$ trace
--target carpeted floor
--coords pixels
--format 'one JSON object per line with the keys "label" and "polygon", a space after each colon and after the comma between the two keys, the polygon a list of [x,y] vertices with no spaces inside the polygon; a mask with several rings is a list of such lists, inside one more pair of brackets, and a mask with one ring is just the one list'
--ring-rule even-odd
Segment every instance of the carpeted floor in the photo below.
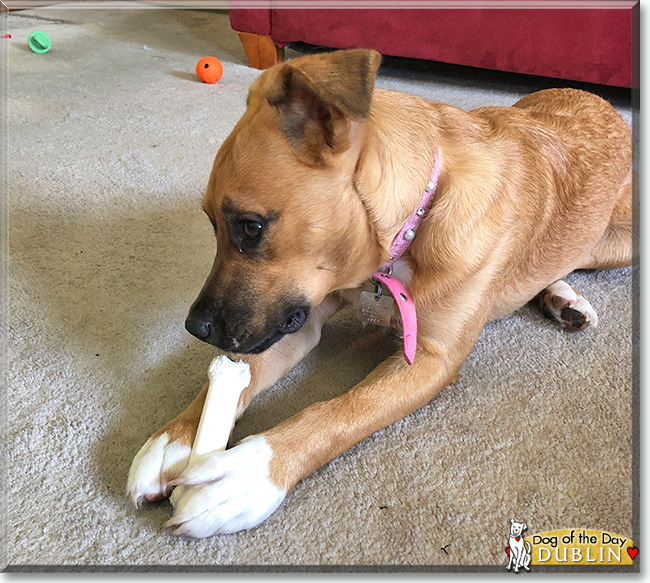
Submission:
{"label": "carpeted floor", "polygon": [[[591,301],[600,316],[600,327],[576,334],[564,333],[530,306],[487,326],[457,381],[421,410],[368,438],[300,483],[271,518],[251,531],[199,541],[172,537],[161,527],[171,514],[167,501],[135,512],[123,496],[130,461],[152,432],[183,409],[198,392],[215,352],[183,330],[184,319],[210,268],[214,252],[212,228],[200,208],[214,154],[244,110],[247,88],[260,72],[249,68],[242,49],[223,12],[154,10],[132,3],[99,10],[67,6],[9,14],[8,62],[9,380],[7,424],[7,564],[12,565],[166,565],[284,565],[503,566],[510,517],[527,522],[530,533],[565,527],[604,529],[633,538],[632,269],[571,275],[570,281]],[[394,340],[378,331],[363,331],[348,311],[327,324],[321,345],[282,381],[255,401],[235,430],[236,439],[268,428],[311,403],[345,392],[395,349]],[[555,82],[392,59],[382,69],[377,85],[469,109],[485,105],[510,105],[527,93]],[[223,80],[212,86],[197,82],[193,70],[199,58],[212,54],[225,64]],[[43,56],[30,52],[25,42],[32,30],[42,30],[52,38],[53,49]],[[603,90],[631,123],[625,92]]]}

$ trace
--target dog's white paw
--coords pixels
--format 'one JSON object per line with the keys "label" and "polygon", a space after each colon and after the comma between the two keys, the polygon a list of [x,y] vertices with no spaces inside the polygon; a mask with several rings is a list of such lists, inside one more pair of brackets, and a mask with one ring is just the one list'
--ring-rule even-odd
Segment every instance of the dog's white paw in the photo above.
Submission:
{"label": "dog's white paw", "polygon": [[158,436],[150,438],[135,456],[130,469],[127,484],[127,494],[132,503],[136,508],[140,508],[144,501],[154,501],[168,496],[171,489],[168,483],[180,475],[187,465],[191,448],[177,441],[170,441],[166,432]]}
{"label": "dog's white paw", "polygon": [[262,435],[248,437],[231,449],[202,456],[191,464],[172,484],[179,486],[179,495],[173,497],[175,513],[165,526],[178,526],[173,535],[182,534],[197,538],[207,537],[212,535],[232,533],[256,526],[269,516],[282,502],[287,493],[271,483],[268,466],[274,453]]}

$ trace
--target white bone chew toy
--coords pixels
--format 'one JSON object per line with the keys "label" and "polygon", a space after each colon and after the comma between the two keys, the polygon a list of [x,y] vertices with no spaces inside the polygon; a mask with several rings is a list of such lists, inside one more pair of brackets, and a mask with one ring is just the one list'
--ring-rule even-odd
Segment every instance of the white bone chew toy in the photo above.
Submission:
{"label": "white bone chew toy", "polygon": [[[188,466],[201,456],[217,451],[225,451],[232,428],[239,398],[244,389],[249,386],[251,378],[250,366],[242,361],[234,362],[224,355],[214,359],[209,368],[209,384],[198,428],[188,462]],[[169,499],[174,508],[183,490],[183,486],[177,486]]]}

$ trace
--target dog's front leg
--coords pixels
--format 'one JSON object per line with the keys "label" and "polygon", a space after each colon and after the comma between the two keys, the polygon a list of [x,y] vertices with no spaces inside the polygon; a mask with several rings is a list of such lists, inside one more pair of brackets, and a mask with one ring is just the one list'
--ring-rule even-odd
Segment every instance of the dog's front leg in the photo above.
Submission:
{"label": "dog's front leg", "polygon": [[514,552],[514,572],[517,573],[519,572],[519,569],[521,565],[521,551],[517,548]]}
{"label": "dog's front leg", "polygon": [[420,343],[412,366],[407,364],[401,351],[380,365],[363,381],[347,393],[328,401],[316,403],[263,434],[274,453],[268,470],[272,481],[284,490],[289,491],[300,480],[316,469],[348,449],[369,435],[399,420],[428,402],[446,386],[456,379],[458,371],[467,354],[458,354],[450,347],[432,343]]}
{"label": "dog's front leg", "polygon": [[[145,500],[154,501],[168,496],[171,492],[170,482],[186,468],[203,407],[208,386],[207,381],[196,399],[179,415],[153,434],[136,455],[132,463],[127,482],[127,494],[134,506],[139,507]],[[309,353],[319,342],[323,325],[344,303],[338,296],[330,296],[313,309],[303,328],[296,333],[285,337],[265,352],[258,355],[232,355],[232,359],[245,361],[251,366],[251,383],[241,394],[236,413],[236,419],[240,417],[254,396],[271,386]],[[222,387],[226,392],[229,387]]]}
{"label": "dog's front leg", "polygon": [[[328,401],[316,403],[264,433],[250,437],[228,451],[211,454],[191,465],[174,483],[187,486],[183,498],[178,502],[177,511],[168,524],[180,526],[176,532],[198,537],[233,532],[257,525],[275,510],[297,482],[368,435],[396,421],[425,404],[456,377],[457,371],[473,346],[484,320],[479,318],[468,323],[464,319],[458,327],[463,328],[462,341],[453,340],[446,342],[433,339],[421,339],[412,365],[407,364],[401,352],[383,363],[361,383],[347,393]],[[439,319],[448,323],[450,317]]]}
{"label": "dog's front leg", "polygon": [[312,310],[304,326],[296,333],[288,335],[265,352],[255,355],[231,355],[232,360],[242,360],[250,365],[251,371],[251,384],[243,391],[238,404],[235,419],[239,419],[254,397],[271,386],[286,374],[308,354],[319,343],[323,324],[348,302],[338,294],[332,294]]}

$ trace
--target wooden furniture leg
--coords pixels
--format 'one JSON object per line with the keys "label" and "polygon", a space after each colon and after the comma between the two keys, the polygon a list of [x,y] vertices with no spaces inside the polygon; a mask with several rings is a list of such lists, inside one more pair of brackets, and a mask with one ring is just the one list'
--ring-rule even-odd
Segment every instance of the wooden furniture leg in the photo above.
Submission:
{"label": "wooden furniture leg", "polygon": [[239,32],[238,34],[251,66],[257,69],[266,69],[284,60],[284,48],[277,48],[270,36],[265,36],[249,33]]}

